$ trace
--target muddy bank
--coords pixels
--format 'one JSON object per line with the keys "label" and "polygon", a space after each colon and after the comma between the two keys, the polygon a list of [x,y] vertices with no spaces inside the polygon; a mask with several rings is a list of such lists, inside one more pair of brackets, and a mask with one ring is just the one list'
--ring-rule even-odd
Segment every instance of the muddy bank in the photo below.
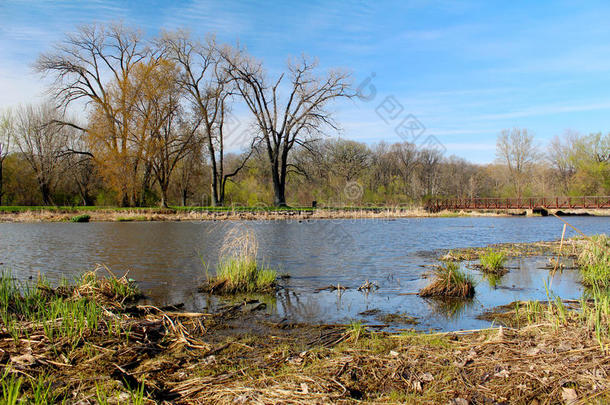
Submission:
{"label": "muddy bank", "polygon": [[[610,362],[591,329],[567,316],[559,328],[546,319],[520,327],[449,333],[425,333],[407,332],[399,335],[373,331],[357,323],[350,325],[311,325],[273,322],[261,311],[263,303],[253,300],[226,306],[213,313],[182,312],[180,306],[161,308],[127,303],[107,284],[90,280],[74,288],[44,288],[39,297],[49,307],[59,300],[66,302],[90,299],[101,304],[102,312],[96,324],[86,323],[77,335],[60,333],[75,314],[47,318],[44,324],[26,320],[24,314],[13,313],[9,318],[4,305],[0,357],[4,370],[1,382],[14,390],[15,398],[30,400],[43,394],[49,403],[217,403],[222,404],[273,403],[319,404],[324,403],[534,403],[558,403],[567,400],[610,400]],[[18,323],[8,326],[8,318]]]}
{"label": "muddy bank", "polygon": [[[0,222],[69,222],[80,216],[88,216],[87,222],[176,221],[236,220],[295,220],[318,219],[370,219],[462,217],[485,217],[526,216],[527,212],[523,210],[493,210],[477,211],[473,210],[443,211],[436,213],[431,213],[421,208],[403,209],[387,209],[383,208],[359,209],[286,209],[275,211],[271,210],[257,211],[240,210],[230,211],[205,211],[198,209],[161,209],[157,208],[127,209],[82,209],[76,208],[30,209],[21,206],[19,210],[3,210],[0,206]],[[564,210],[563,215],[592,216],[606,216],[610,214],[607,210],[588,211],[576,210],[568,212]]]}

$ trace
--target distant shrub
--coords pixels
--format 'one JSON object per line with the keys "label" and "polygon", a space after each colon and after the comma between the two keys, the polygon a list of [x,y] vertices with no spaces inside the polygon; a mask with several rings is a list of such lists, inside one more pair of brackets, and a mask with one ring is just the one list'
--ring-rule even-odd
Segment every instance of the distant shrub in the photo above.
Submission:
{"label": "distant shrub", "polygon": [[70,222],[79,223],[86,223],[90,221],[91,217],[91,216],[87,214],[82,214],[84,215],[79,215],[75,216],[70,219]]}

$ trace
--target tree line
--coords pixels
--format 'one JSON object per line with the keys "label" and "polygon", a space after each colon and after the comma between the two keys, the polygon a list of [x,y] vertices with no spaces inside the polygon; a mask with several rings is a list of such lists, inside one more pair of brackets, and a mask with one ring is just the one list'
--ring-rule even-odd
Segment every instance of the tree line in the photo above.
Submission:
{"label": "tree line", "polygon": [[[0,118],[0,205],[119,205],[123,206],[214,205],[309,205],[314,199],[331,205],[360,204],[417,204],[430,197],[469,197],[577,195],[610,195],[610,135],[568,133],[556,138],[543,150],[526,129],[504,130],[497,138],[495,163],[480,165],[406,142],[369,144],[328,136],[339,127],[331,112],[335,101],[355,97],[349,72],[338,69],[321,72],[316,61],[303,57],[289,61],[284,72],[271,76],[259,61],[242,48],[217,43],[213,36],[201,41],[185,31],[162,32],[157,38],[146,39],[139,30],[118,24],[82,26],[38,58],[34,68],[51,81],[49,100],[39,105],[26,105],[3,111]],[[239,107],[249,118],[249,126],[238,134],[231,130],[230,121]],[[232,150],[239,139],[240,151]]]}

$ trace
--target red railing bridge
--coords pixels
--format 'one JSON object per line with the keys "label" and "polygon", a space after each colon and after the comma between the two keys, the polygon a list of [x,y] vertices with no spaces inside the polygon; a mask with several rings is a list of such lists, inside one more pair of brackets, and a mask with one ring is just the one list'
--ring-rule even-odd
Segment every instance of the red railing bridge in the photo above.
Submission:
{"label": "red railing bridge", "polygon": [[610,209],[610,196],[575,196],[565,197],[533,197],[511,198],[460,198],[432,199],[426,203],[426,210],[433,212],[438,212],[442,210],[455,210],[462,209],[483,210],[506,209],[534,209],[538,208],[553,209]]}

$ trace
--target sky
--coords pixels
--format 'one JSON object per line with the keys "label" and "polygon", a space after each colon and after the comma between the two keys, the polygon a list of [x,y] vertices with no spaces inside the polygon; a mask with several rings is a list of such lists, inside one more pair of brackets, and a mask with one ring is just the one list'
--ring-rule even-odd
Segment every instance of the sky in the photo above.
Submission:
{"label": "sky", "polygon": [[412,141],[419,145],[432,145],[447,155],[456,155],[478,163],[494,161],[496,136],[504,129],[516,127],[527,128],[543,150],[551,138],[570,130],[585,133],[610,131],[610,2],[538,1],[439,1],[409,0],[392,2],[382,1],[206,1],[81,0],[69,1],[0,0],[0,109],[43,100],[47,83],[31,69],[36,58],[79,25],[115,21],[140,28],[151,38],[161,30],[185,28],[201,38],[213,32],[220,41],[245,46],[252,55],[262,60],[271,77],[285,69],[288,58],[305,55],[319,59],[321,73],[330,68],[342,68],[351,71],[355,87],[360,89],[361,97],[337,103],[331,107],[341,127],[338,136],[367,143]]}

